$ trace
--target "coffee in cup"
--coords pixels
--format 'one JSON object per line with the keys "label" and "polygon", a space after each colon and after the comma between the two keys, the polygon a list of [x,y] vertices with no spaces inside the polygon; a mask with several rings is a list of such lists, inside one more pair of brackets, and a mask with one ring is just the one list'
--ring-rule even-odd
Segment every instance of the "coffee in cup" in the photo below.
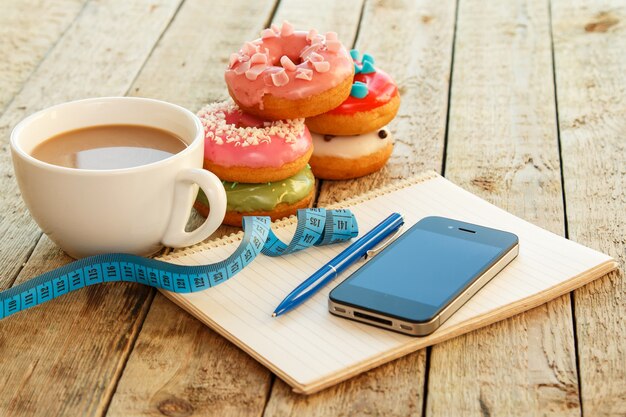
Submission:
{"label": "coffee in cup", "polygon": [[[11,135],[11,150],[16,177],[23,198],[32,216],[45,233],[67,253],[76,258],[103,253],[119,252],[147,255],[157,252],[163,245],[173,247],[189,246],[205,239],[221,224],[226,208],[226,197],[222,183],[215,175],[203,169],[204,130],[200,121],[193,113],[177,105],[145,98],[112,97],[81,100],[57,105],[26,118],[15,127]],[[199,186],[208,197],[211,211],[206,221],[198,228],[188,233],[185,228]],[[82,144],[90,134],[101,138],[88,145]],[[124,133],[126,137],[110,135],[106,132]]]}
{"label": "coffee in cup", "polygon": [[172,132],[150,126],[132,125],[98,125],[64,132],[44,141],[35,147],[31,153],[34,158],[47,163],[70,168],[104,170],[130,168],[156,162],[174,155],[187,147],[184,141]]}

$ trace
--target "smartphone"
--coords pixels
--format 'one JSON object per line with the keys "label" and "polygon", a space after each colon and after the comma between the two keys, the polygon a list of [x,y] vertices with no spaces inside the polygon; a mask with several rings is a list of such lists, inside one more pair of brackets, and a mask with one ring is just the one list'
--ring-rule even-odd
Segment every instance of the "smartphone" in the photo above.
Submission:
{"label": "smartphone", "polygon": [[335,315],[413,336],[424,336],[433,332],[490,280],[517,256],[519,245],[517,236],[512,233],[442,217],[426,217],[417,223],[363,265],[344,281],[331,291],[329,298],[329,312]]}

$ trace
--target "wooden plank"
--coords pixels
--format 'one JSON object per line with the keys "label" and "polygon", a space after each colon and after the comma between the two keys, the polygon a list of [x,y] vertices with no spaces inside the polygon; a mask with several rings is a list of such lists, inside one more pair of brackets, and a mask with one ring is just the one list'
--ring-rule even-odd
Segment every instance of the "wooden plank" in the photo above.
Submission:
{"label": "wooden plank", "polygon": [[[624,93],[626,89],[626,54],[626,6],[624,2],[607,0],[594,2],[554,0],[552,7],[555,66],[560,132],[569,238],[612,255],[624,265],[626,261],[626,243],[624,231],[626,224],[626,126]],[[626,314],[626,282],[623,269],[574,292],[574,299],[582,406],[584,414],[590,416],[626,416]]]}
{"label": "wooden plank", "polygon": [[271,382],[271,373],[261,365],[235,346],[183,311],[160,294],[154,300],[118,386],[107,415],[112,416],[150,416],[154,415],[177,416],[197,415],[236,416],[258,416],[262,412]]}
{"label": "wooden plank", "polygon": [[[359,179],[344,181],[322,181],[318,204],[323,205],[343,200],[348,197],[427,170],[441,171],[445,132],[452,40],[454,28],[455,6],[453,1],[441,2],[423,0],[415,2],[367,2],[356,46],[363,52],[373,53],[377,64],[393,76],[398,85],[402,102],[398,114],[391,124],[395,139],[394,151],[385,168],[379,172]],[[411,22],[411,24],[402,24],[398,22]]]}
{"label": "wooden plank", "polygon": [[[161,411],[159,405],[167,396],[173,409],[221,415],[258,414],[262,412],[271,384],[270,373],[256,362],[184,312],[175,307],[159,294],[152,306],[137,341],[137,350],[132,353],[111,404],[108,415],[140,416]],[[269,2],[257,4],[258,9],[241,16],[241,6],[233,3],[220,9],[224,15],[216,15],[214,10],[208,10],[199,2],[187,1],[169,30],[165,35],[132,88],[130,93],[173,101],[197,111],[204,103],[228,97],[222,75],[230,53],[238,49],[245,40],[253,39],[270,18],[273,4]],[[328,2],[314,6],[308,1],[283,1],[277,9],[274,21],[279,23],[287,19],[299,29],[316,27],[320,30],[336,30],[342,39],[354,40],[361,7],[361,0],[354,2]],[[204,336],[191,339],[179,330],[165,340],[154,338],[151,329],[161,327],[187,328],[193,334],[202,330]],[[214,28],[215,34],[201,33],[194,29],[201,24]],[[249,20],[235,27],[227,23],[243,17]],[[179,46],[182,41],[195,46],[191,50],[181,51]],[[203,355],[190,355],[189,351],[203,350]],[[217,344],[225,344],[226,350],[213,348]],[[143,344],[152,346],[147,353],[141,348]],[[155,362],[162,364],[157,368],[149,365]],[[145,379],[152,380],[155,384],[144,384]],[[207,367],[206,363],[215,363],[215,367]],[[168,323],[163,323],[163,317],[168,317]],[[181,367],[191,372],[180,372]],[[190,94],[181,96],[181,90]]]}
{"label": "wooden plank", "polygon": [[[215,415],[226,416],[261,415],[271,384],[271,373],[246,354],[166,299],[158,293],[151,307],[107,412],[108,416],[183,415]],[[208,102],[225,99],[228,95],[223,76],[231,52],[240,48],[244,41],[255,38],[270,19],[276,3],[272,0],[249,2],[242,0],[229,0],[208,8],[203,0],[187,0],[157,46],[130,90],[130,94],[150,97],[177,103],[195,111]],[[222,227],[214,235],[225,234],[235,229]],[[191,223],[196,224],[202,221],[197,215]]]}
{"label": "wooden plank", "polygon": [[[443,149],[452,43],[455,12],[455,1],[409,1],[405,2],[366,2],[356,47],[362,51],[372,53],[380,66],[394,76],[402,95],[402,103],[399,114],[390,127],[395,133],[396,143],[393,155],[386,168],[380,172],[357,180],[345,181],[326,181],[322,183],[318,204],[325,205],[427,169],[440,169]],[[423,400],[426,350],[422,350],[307,398],[293,393],[283,382],[276,381],[264,415],[421,415]]]}
{"label": "wooden plank", "polygon": [[0,38],[2,42],[0,46],[0,113],[19,90],[40,61],[74,20],[81,10],[86,0],[55,0],[51,1],[35,0],[12,0],[3,2],[0,17]]}
{"label": "wooden plank", "polygon": [[[90,287],[49,303],[3,320],[0,330],[0,355],[3,359],[0,363],[0,415],[15,416],[48,416],[52,415],[85,416],[102,415],[110,399],[117,380],[149,304],[145,300],[152,297],[149,291],[136,291],[136,286],[113,284]],[[21,281],[72,261],[44,235],[20,276]]]}
{"label": "wooden plank", "polygon": [[284,0],[280,2],[272,23],[280,24],[286,20],[293,24],[297,30],[308,30],[312,28],[316,29],[321,33],[332,31],[337,32],[339,40],[348,47],[354,44],[355,39],[360,21],[360,16],[363,6],[364,0],[347,0],[339,2],[330,0],[324,0],[313,2],[306,0]]}
{"label": "wooden plank", "polygon": [[394,416],[417,416],[421,414],[423,399],[423,380],[425,373],[425,349],[413,354],[406,356],[323,391],[309,396],[305,396],[293,393],[291,387],[279,379],[275,381],[269,401],[264,415],[273,416],[356,416],[368,415],[389,417]]}
{"label": "wooden plank", "polygon": [[[0,365],[0,415],[100,415],[107,406],[121,370],[131,348],[153,293],[142,286],[119,284],[88,288],[7,319],[0,327],[0,357],[5,358]],[[91,96],[124,94],[157,40],[178,8],[179,0],[94,2],[87,5],[77,20],[45,58],[0,119],[0,136],[6,149],[9,129],[24,116],[44,107],[63,101]],[[0,234],[3,242],[0,255],[0,275],[3,287],[11,286],[13,278],[38,238],[39,230],[30,218],[19,196],[7,152],[0,154],[0,186],[2,190]],[[31,260],[16,280],[20,282],[69,261],[47,238],[42,238]]]}
{"label": "wooden plank", "polygon": [[[549,11],[547,2],[539,0],[518,0],[506,3],[463,0],[459,4],[450,107],[450,115],[445,176],[454,182],[510,212],[561,235],[564,227],[552,68]],[[567,295],[531,311],[432,347],[427,402],[427,415],[508,415],[580,415],[571,306]]]}
{"label": "wooden plank", "polygon": [[3,243],[0,247],[0,290],[8,287],[27,258],[40,234],[39,229],[29,215],[19,195],[17,184],[14,178],[8,145],[10,131],[21,119],[34,112],[57,103],[88,97],[124,94],[161,33],[175,12],[180,0],[161,0],[153,1],[144,0],[137,2],[125,3],[117,9],[117,3],[91,3],[86,6],[80,17],[64,35],[42,62],[26,84],[0,118],[0,142],[5,152],[0,153],[0,188],[5,197],[0,202],[0,211],[3,215],[0,225],[0,233]]}
{"label": "wooden plank", "polygon": [[[184,11],[188,9],[197,15],[205,16],[205,20],[192,19],[191,13],[184,13],[174,22],[175,26],[159,44],[132,88],[130,94],[158,98],[174,102],[195,111],[199,110],[204,104],[228,98],[228,93],[224,80],[224,69],[227,65],[230,54],[238,50],[244,41],[258,37],[258,27],[263,27],[269,19],[268,1],[243,4],[229,2],[209,8],[204,4],[185,4]],[[351,44],[355,34],[354,28],[357,24],[362,0],[354,0],[343,2],[334,2],[327,0],[314,6],[303,0],[281,2],[276,11],[275,22],[290,21],[299,30],[306,30],[310,27],[318,27],[320,31],[331,30],[337,31],[340,38]],[[185,23],[202,26],[205,30],[190,27],[184,30],[171,31],[182,24],[183,19],[187,19]],[[215,30],[215,25],[219,25],[220,30]],[[181,44],[189,46],[181,49]],[[232,25],[235,20],[238,24]]]}
{"label": "wooden plank", "polygon": [[[0,80],[0,116],[45,55],[74,20],[82,8],[85,0],[57,0],[48,2],[39,0],[22,1],[15,0],[3,4],[0,16]],[[24,208],[15,186],[9,188],[6,183],[15,185],[9,153],[8,138],[10,130],[19,119],[28,114],[21,109],[20,115],[6,122],[0,117],[0,133],[3,153],[0,157],[0,183],[5,197],[0,202],[0,208],[4,214],[0,219],[0,235],[3,239],[3,243],[0,247],[0,289],[6,289],[16,277],[17,272],[28,256],[34,245],[37,234],[29,234],[29,244],[20,252],[15,250],[22,240],[13,236],[33,221],[23,216]]]}

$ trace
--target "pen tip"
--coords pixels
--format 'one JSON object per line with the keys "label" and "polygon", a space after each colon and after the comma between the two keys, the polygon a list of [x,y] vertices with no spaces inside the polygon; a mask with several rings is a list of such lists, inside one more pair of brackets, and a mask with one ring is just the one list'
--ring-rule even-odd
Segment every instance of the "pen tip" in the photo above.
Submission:
{"label": "pen tip", "polygon": [[272,317],[277,317],[277,315],[274,311],[274,313],[272,313]]}

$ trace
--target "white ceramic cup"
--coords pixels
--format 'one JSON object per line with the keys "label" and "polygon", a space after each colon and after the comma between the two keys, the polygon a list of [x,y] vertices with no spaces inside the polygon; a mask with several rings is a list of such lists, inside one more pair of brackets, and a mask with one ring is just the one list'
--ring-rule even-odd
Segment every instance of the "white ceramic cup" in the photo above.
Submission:
{"label": "white ceramic cup", "polygon": [[[44,232],[69,255],[76,258],[102,253],[119,252],[147,255],[153,254],[163,246],[176,247],[189,246],[205,239],[221,224],[226,210],[226,196],[222,183],[215,175],[203,169],[204,130],[200,120],[191,112],[177,105],[145,98],[111,97],[81,100],[57,105],[34,114],[20,122],[11,133],[11,150],[16,177],[24,200],[32,216]],[[43,141],[63,132],[86,127],[107,124],[122,124],[145,125],[170,131],[184,140],[187,146],[183,151],[161,161],[131,168],[107,170],[91,170],[62,167],[40,161],[30,155],[34,148]],[[208,197],[211,211],[207,220],[194,231],[186,232],[185,228],[198,188],[197,183]]]}

